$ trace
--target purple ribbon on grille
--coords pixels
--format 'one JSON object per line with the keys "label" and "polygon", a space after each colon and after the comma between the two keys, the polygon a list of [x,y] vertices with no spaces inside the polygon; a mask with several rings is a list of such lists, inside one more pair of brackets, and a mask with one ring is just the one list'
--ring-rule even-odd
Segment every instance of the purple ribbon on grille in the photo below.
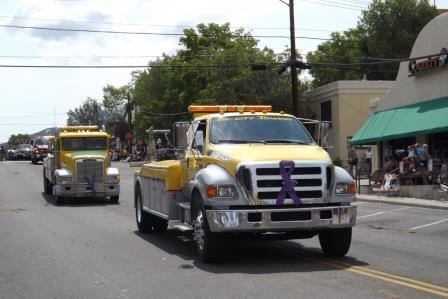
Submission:
{"label": "purple ribbon on grille", "polygon": [[293,173],[295,166],[294,161],[281,160],[279,164],[280,168],[280,174],[282,178],[283,182],[283,186],[279,193],[277,197],[276,204],[278,205],[282,205],[287,195],[289,195],[293,201],[296,205],[300,205],[301,201],[295,191],[293,182],[291,180],[291,176]]}
{"label": "purple ribbon on grille", "polygon": [[95,183],[96,179],[94,175],[92,178],[93,179],[89,179],[86,175],[85,177],[86,182],[87,180],[88,187],[90,187],[94,193],[95,191],[96,193],[95,187]]}

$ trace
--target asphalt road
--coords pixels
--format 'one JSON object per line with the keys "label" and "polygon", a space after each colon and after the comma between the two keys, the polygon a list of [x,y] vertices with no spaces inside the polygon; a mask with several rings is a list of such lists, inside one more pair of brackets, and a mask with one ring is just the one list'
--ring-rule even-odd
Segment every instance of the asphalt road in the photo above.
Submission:
{"label": "asphalt road", "polygon": [[91,200],[74,201],[62,206],[56,206],[52,197],[44,195],[42,184],[42,166],[23,161],[0,162],[0,298],[238,298],[310,298],[422,298],[448,296],[448,211],[358,202],[358,224],[354,230],[352,247],[347,257],[340,259],[327,259],[321,253],[317,238],[306,240],[266,242],[254,241],[239,241],[225,249],[223,260],[215,265],[203,264],[197,261],[191,238],[174,230],[162,235],[142,235],[137,232],[134,218],[132,173],[136,170],[125,164],[118,163],[122,176],[120,204],[110,204],[105,200]]}

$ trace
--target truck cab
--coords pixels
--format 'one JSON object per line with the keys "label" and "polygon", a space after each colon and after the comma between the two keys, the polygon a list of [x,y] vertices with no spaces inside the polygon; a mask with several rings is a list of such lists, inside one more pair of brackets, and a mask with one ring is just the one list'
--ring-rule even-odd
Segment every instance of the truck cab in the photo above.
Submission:
{"label": "truck cab", "polygon": [[43,161],[46,156],[47,158],[48,152],[48,148],[50,140],[52,136],[43,136],[38,138],[33,141],[32,156],[31,158],[32,164],[37,164],[38,161]]}
{"label": "truck cab", "polygon": [[169,222],[173,228],[192,232],[198,254],[203,261],[212,261],[218,257],[222,234],[258,234],[275,233],[283,238],[308,238],[318,235],[323,252],[332,256],[344,256],[350,248],[352,228],[356,221],[356,206],[350,204],[355,201],[355,184],[351,176],[342,168],[334,166],[327,152],[315,142],[300,120],[284,113],[271,113],[271,106],[190,106],[189,111],[195,113],[187,134],[187,146],[184,157],[178,160],[163,161],[146,164],[135,174],[135,193],[137,226],[141,232],[165,231]]}
{"label": "truck cab", "polygon": [[118,169],[111,167],[110,157],[108,153],[108,145],[109,135],[99,130],[98,126],[68,126],[57,129],[55,137],[49,139],[49,143],[48,156],[44,159],[43,172],[43,183],[45,193],[49,195],[55,194],[57,204],[63,203],[65,198],[94,197],[110,197],[111,202],[118,203],[120,190],[120,177]]}

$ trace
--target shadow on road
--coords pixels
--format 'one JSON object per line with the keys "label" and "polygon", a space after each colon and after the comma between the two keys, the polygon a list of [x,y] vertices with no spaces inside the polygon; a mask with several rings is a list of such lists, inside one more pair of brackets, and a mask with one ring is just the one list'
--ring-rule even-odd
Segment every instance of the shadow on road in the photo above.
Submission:
{"label": "shadow on road", "polygon": [[109,199],[107,198],[85,197],[87,198],[65,198],[65,200],[63,204],[58,205],[55,201],[55,196],[49,195],[42,191],[41,195],[44,200],[45,200],[47,204],[52,205],[58,207],[89,207],[94,206],[115,205],[119,205],[119,203],[111,203]]}
{"label": "shadow on road", "polygon": [[[204,264],[198,260],[194,245],[191,236],[174,230],[168,230],[168,232],[163,234],[142,234],[135,230],[136,235],[171,255],[176,255],[189,262],[193,263],[179,266],[179,268],[185,269],[196,268],[215,274],[231,273],[262,274],[293,272],[312,272],[321,271],[340,270],[342,267],[335,267],[331,265],[331,260],[354,266],[365,266],[369,264],[349,256],[343,258],[333,259],[329,259],[322,254],[320,248],[309,247],[305,247],[298,243],[293,241],[265,241],[253,239],[249,240],[237,239],[227,243],[227,246],[221,249],[220,256],[220,260],[212,264]],[[321,259],[325,259],[326,263],[319,263]]]}

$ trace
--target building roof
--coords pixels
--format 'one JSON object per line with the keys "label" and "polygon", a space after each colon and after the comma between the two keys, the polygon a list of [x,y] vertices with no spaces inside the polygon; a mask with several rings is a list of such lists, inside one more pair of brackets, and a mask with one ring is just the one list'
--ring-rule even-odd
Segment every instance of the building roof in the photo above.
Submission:
{"label": "building roof", "polygon": [[384,93],[391,89],[396,81],[386,81],[354,80],[339,80],[326,85],[321,86],[307,93],[312,97],[311,102],[319,100],[322,98],[331,96],[339,94],[370,94],[379,92]]}

